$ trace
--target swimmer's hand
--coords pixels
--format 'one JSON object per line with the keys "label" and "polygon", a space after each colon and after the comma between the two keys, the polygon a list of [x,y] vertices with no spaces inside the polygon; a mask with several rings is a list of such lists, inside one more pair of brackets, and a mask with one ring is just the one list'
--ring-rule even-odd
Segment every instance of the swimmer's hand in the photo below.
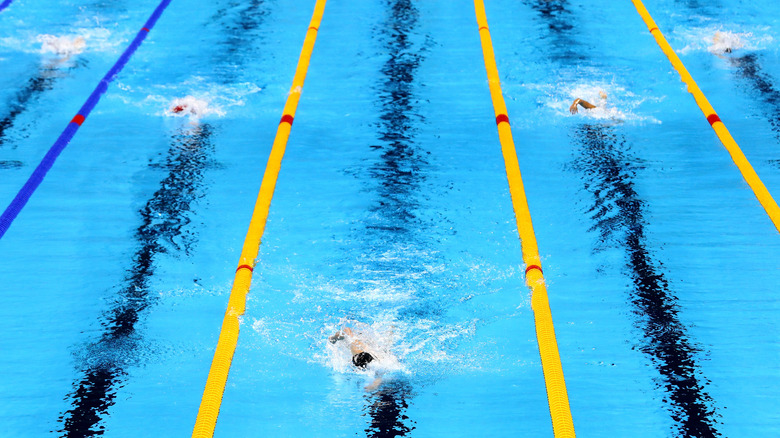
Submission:
{"label": "swimmer's hand", "polygon": [[578,112],[578,105],[583,107],[587,109],[591,109],[596,108],[596,106],[590,103],[579,98],[576,98],[570,107],[569,110],[571,114],[577,114]]}
{"label": "swimmer's hand", "polygon": [[365,391],[370,392],[375,390],[379,387],[382,382],[382,378],[381,377],[377,377],[373,382],[365,387]]}
{"label": "swimmer's hand", "polygon": [[344,339],[344,336],[341,331],[339,331],[329,337],[329,342],[333,344],[334,344],[338,341]]}

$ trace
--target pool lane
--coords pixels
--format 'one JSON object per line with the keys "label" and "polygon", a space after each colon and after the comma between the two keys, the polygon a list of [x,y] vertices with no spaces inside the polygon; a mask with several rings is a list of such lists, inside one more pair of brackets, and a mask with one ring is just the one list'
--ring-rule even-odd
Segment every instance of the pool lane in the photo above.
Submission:
{"label": "pool lane", "polygon": [[214,146],[211,140],[213,129],[208,123],[192,128],[184,128],[171,135],[171,142],[165,161],[149,167],[167,170],[168,174],[160,182],[158,189],[139,212],[142,223],[134,233],[137,249],[126,272],[124,282],[113,299],[113,303],[100,318],[103,330],[98,339],[90,343],[82,354],[86,359],[81,363],[71,393],[66,397],[71,407],[58,418],[63,427],[59,431],[63,437],[85,437],[102,435],[105,431],[101,423],[109,415],[119,387],[124,386],[130,368],[135,366],[143,353],[144,336],[139,327],[155,301],[156,295],[149,284],[155,274],[156,260],[160,254],[189,253],[194,243],[189,232],[193,205],[205,192],[203,181]]}
{"label": "pool lane", "polygon": [[[157,295],[151,285],[157,275],[157,261],[162,254],[171,257],[188,257],[199,241],[190,218],[197,213],[194,209],[196,202],[206,194],[204,183],[205,173],[212,167],[215,144],[215,125],[198,122],[196,126],[182,127],[170,134],[171,141],[165,162],[150,162],[149,171],[167,170],[169,174],[160,181],[160,187],[138,212],[142,223],[134,233],[137,248],[123,284],[117,285],[118,291],[112,298],[114,303],[100,318],[103,333],[85,348],[79,347],[81,357],[91,358],[78,364],[79,369],[73,384],[73,391],[65,397],[70,407],[59,415],[62,436],[97,436],[104,432],[105,419],[111,414],[119,388],[128,385],[129,373],[145,353],[145,336],[142,327],[156,302]],[[252,45],[258,43],[257,39],[237,38],[231,30],[237,27],[235,21],[240,22],[242,35],[252,34],[262,25],[269,12],[265,4],[258,2],[226,13],[226,8],[217,11],[211,21],[217,22],[226,44],[216,44],[218,50],[211,52],[222,62],[213,64],[215,71],[229,63],[232,69],[244,65],[245,57],[236,57],[236,53],[255,50]],[[232,78],[217,74],[222,83],[229,85]]]}
{"label": "pool lane", "polygon": [[614,245],[622,248],[625,254],[626,267],[633,284],[629,300],[637,319],[635,323],[643,335],[639,349],[649,358],[661,377],[660,388],[667,393],[668,412],[678,429],[679,436],[704,437],[721,436],[718,430],[718,408],[706,390],[707,377],[700,374],[699,358],[705,354],[688,332],[680,317],[681,308],[677,294],[670,285],[662,263],[654,257],[647,230],[646,203],[637,193],[635,180],[637,159],[625,151],[631,149],[627,139],[614,127],[603,124],[584,123],[576,129],[575,135],[581,146],[571,167],[579,173],[586,191],[592,195],[592,203],[588,209],[594,231],[599,233],[599,244],[602,248]]}
{"label": "pool lane", "polygon": [[4,147],[8,142],[8,132],[13,128],[18,117],[26,111],[29,105],[35,102],[40,95],[52,89],[58,77],[58,71],[55,66],[42,66],[36,73],[26,81],[26,85],[15,93],[15,96],[5,105],[10,109],[0,121],[0,148]]}
{"label": "pool lane", "polygon": [[274,191],[306,76],[310,60],[327,0],[317,0],[309,26],[287,100],[281,118],[255,206],[241,253],[224,319],[193,431],[192,437],[208,437],[213,436],[231,364],[238,340],[240,323],[239,318],[246,310],[246,297],[249,292],[252,275],[269,212]]}
{"label": "pool lane", "polygon": [[[587,209],[591,230],[598,233],[598,245],[593,248],[594,254],[610,247],[620,248],[625,260],[624,270],[631,280],[628,302],[637,318],[634,323],[642,337],[640,348],[653,365],[663,383],[659,386],[666,394],[667,413],[681,433],[691,436],[718,436],[718,413],[716,405],[705,389],[707,377],[701,375],[699,360],[705,353],[691,336],[679,315],[681,310],[677,293],[671,286],[662,262],[653,256],[654,248],[645,229],[647,225],[645,217],[648,203],[636,189],[636,172],[635,163],[641,158],[628,155],[632,147],[629,140],[620,132],[624,130],[610,119],[599,123],[588,120],[578,123],[570,136],[577,152],[567,168],[577,172],[584,188],[594,199]],[[537,12],[536,20],[544,37],[540,40],[552,42],[545,52],[550,62],[556,69],[550,80],[559,77],[570,82],[571,65],[609,69],[597,57],[591,56],[592,48],[580,43],[583,25],[580,18],[584,12],[577,6],[564,2],[529,1],[525,4]],[[594,77],[594,83],[602,82],[602,78]]]}

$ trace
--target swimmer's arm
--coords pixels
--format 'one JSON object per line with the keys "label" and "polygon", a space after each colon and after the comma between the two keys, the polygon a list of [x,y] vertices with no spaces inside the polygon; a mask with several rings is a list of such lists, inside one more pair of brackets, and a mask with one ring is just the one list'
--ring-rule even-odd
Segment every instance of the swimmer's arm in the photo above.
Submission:
{"label": "swimmer's arm", "polygon": [[572,104],[569,109],[572,114],[576,114],[578,112],[578,108],[577,106],[579,105],[587,109],[591,109],[596,108],[596,106],[586,101],[579,98],[576,98]]}
{"label": "swimmer's arm", "polygon": [[382,382],[382,378],[380,377],[376,377],[373,382],[365,387],[365,391],[373,391],[377,389]]}
{"label": "swimmer's arm", "polygon": [[353,335],[352,330],[348,327],[343,327],[342,329],[338,331],[328,338],[331,343],[334,343],[339,340],[341,340],[348,336],[352,337]]}

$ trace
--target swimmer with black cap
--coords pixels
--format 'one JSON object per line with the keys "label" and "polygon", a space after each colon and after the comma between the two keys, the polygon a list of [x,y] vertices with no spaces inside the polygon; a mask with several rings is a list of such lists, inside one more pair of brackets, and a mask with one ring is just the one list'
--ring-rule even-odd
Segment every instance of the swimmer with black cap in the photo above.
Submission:
{"label": "swimmer with black cap", "polygon": [[[352,364],[359,369],[366,369],[367,365],[377,359],[372,354],[367,351],[368,349],[364,342],[356,338],[354,333],[350,327],[343,327],[343,328],[329,337],[330,343],[334,344],[338,341],[347,339],[351,341],[349,345],[350,351],[352,355]],[[381,377],[377,377],[373,382],[364,389],[368,390],[372,390],[377,388],[381,382]]]}
{"label": "swimmer with black cap", "polygon": [[349,345],[352,355],[352,364],[359,368],[365,369],[367,365],[375,359],[374,356],[367,352],[367,348],[363,342],[355,338],[354,334],[350,327],[344,327],[333,335],[329,337],[329,341],[333,344],[340,340],[344,340],[347,336],[353,340]]}

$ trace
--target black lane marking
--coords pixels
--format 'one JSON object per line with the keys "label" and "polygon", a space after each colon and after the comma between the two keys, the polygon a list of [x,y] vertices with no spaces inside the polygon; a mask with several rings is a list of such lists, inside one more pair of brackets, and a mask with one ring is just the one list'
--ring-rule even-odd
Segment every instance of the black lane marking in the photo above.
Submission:
{"label": "black lane marking", "polygon": [[36,75],[30,78],[22,89],[18,90],[14,97],[8,103],[9,111],[0,121],[0,148],[7,142],[7,131],[13,127],[18,117],[23,114],[30,104],[34,103],[44,92],[52,89],[57,75],[57,70],[50,67],[41,67]]}
{"label": "black lane marking", "polygon": [[717,437],[722,435],[717,431],[718,418],[713,399],[705,390],[708,380],[702,376],[696,359],[702,352],[691,339],[678,315],[679,310],[678,299],[664,275],[662,263],[653,260],[645,232],[644,203],[634,188],[635,166],[630,163],[637,161],[622,152],[627,146],[624,138],[615,133],[614,128],[598,125],[582,125],[575,134],[584,148],[572,167],[581,173],[587,191],[593,195],[593,205],[589,208],[594,224],[591,230],[599,232],[601,245],[621,247],[626,252],[627,264],[633,283],[630,299],[636,318],[635,324],[643,333],[644,343],[638,348],[649,357],[660,373],[668,410],[680,432],[675,436],[694,437]]}
{"label": "black lane marking", "polygon": [[408,407],[408,400],[411,396],[412,388],[406,381],[392,381],[384,384],[373,394],[366,396],[367,404],[364,408],[372,420],[369,425],[364,431],[367,438],[378,438],[401,437],[407,436],[414,428],[407,425],[410,420],[404,413]]}
{"label": "black lane marking", "polygon": [[209,125],[202,125],[193,133],[175,135],[163,168],[170,172],[161,182],[159,188],[140,211],[142,223],[136,230],[135,237],[139,245],[127,275],[112,307],[103,314],[102,321],[103,331],[99,339],[86,347],[84,363],[74,384],[74,391],[65,398],[71,401],[72,407],[58,417],[63,429],[57,431],[64,437],[90,437],[103,435],[105,431],[100,422],[114,403],[117,388],[122,386],[127,374],[127,368],[137,363],[142,349],[142,336],[137,332],[136,327],[144,311],[154,303],[154,296],[150,295],[149,282],[155,271],[154,261],[157,255],[168,253],[188,253],[196,239],[187,229],[193,204],[201,197],[204,173],[209,161],[212,147],[210,141],[212,130]]}

